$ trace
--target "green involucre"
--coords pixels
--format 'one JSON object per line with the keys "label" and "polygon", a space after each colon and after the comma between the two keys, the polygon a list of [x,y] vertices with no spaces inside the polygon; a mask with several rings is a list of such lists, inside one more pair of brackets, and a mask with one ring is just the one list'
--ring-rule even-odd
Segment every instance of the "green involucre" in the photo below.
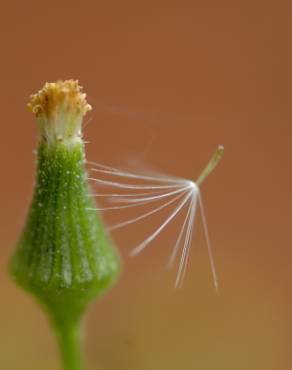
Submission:
{"label": "green involucre", "polygon": [[84,145],[81,140],[70,143],[58,142],[51,146],[41,140],[38,150],[38,163],[36,185],[34,195],[26,224],[16,252],[11,261],[11,271],[14,278],[21,287],[30,292],[45,306],[55,325],[69,326],[77,322],[89,302],[102,293],[116,280],[120,269],[120,261],[118,255],[105,231],[102,221],[96,213],[87,209],[95,207],[87,181],[87,177],[84,166]]}

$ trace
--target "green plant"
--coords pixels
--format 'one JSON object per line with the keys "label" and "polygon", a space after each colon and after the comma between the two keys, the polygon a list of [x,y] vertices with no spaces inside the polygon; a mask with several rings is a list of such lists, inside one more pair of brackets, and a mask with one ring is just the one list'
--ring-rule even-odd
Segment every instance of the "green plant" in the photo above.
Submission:
{"label": "green plant", "polygon": [[40,132],[37,156],[37,169],[35,190],[25,226],[10,264],[11,273],[16,282],[27,291],[33,294],[45,309],[58,338],[63,361],[64,370],[82,370],[82,364],[80,352],[80,327],[83,314],[89,303],[108,289],[118,278],[120,267],[120,261],[117,253],[106,233],[102,222],[97,213],[86,211],[90,207],[94,207],[94,201],[86,178],[84,146],[81,132],[82,118],[91,108],[77,81],[69,80],[47,83],[37,94],[32,96],[29,108],[36,115]]}
{"label": "green plant", "polygon": [[[217,290],[218,284],[201,196],[199,187],[221,159],[224,147],[219,147],[199,177],[196,182],[179,178],[159,175],[139,175],[119,170],[103,165],[93,164],[93,170],[100,174],[113,176],[114,180],[95,178],[93,180],[105,187],[118,188],[120,193],[100,193],[96,195],[110,201],[110,206],[105,208],[97,208],[89,185],[85,165],[84,143],[82,139],[82,118],[91,108],[77,81],[70,80],[48,83],[36,94],[32,96],[28,106],[36,116],[40,132],[37,156],[38,160],[35,189],[27,220],[15,252],[11,259],[10,268],[14,280],[24,289],[34,295],[44,308],[57,335],[63,362],[63,370],[79,370],[83,369],[80,348],[80,328],[83,315],[88,305],[105,291],[117,280],[120,270],[120,259],[106,232],[98,210],[116,210],[164,201],[164,203],[136,217],[114,225],[110,229],[115,229],[138,222],[169,206],[177,205],[156,230],[133,249],[132,255],[138,254],[155,239],[180,211],[186,210],[184,221],[169,261],[169,266],[174,263],[180,246],[183,245],[175,286],[181,286],[186,271],[197,205],[201,210],[214,283]],[[132,179],[134,183],[124,183],[118,179]],[[138,181],[147,182],[142,184]]]}

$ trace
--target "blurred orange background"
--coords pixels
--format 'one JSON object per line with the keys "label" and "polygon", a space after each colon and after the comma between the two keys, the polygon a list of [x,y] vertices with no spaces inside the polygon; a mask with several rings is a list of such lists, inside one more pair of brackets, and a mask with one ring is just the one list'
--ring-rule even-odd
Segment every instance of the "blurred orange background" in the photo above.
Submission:
{"label": "blurred orange background", "polygon": [[0,26],[1,64],[1,132],[0,161],[1,175],[0,190],[0,284],[1,294],[0,337],[0,370],[58,370],[59,366],[57,349],[45,317],[33,300],[16,287],[7,276],[7,261],[15,245],[23,223],[32,192],[37,130],[35,119],[25,108],[29,95],[41,88],[44,82],[70,78],[78,79],[84,87],[93,108],[85,132],[88,159],[119,167],[133,161],[172,175],[195,179],[218,144],[224,144],[226,150],[224,159],[202,188],[219,280],[219,295],[213,289],[207,253],[200,223],[193,243],[187,275],[182,289],[174,290],[175,271],[165,270],[165,262],[171,251],[177,231],[170,227],[142,254],[133,259],[128,259],[128,252],[143,235],[143,226],[126,229],[113,235],[125,260],[123,276],[117,285],[90,309],[87,326],[86,347],[88,370],[247,370],[286,370],[292,367],[291,354],[292,331],[291,322],[292,297],[291,200],[292,116],[291,109],[292,63],[291,42],[292,30],[291,15],[292,7],[289,1],[122,1],[53,1],[48,2],[12,0],[1,5]]}

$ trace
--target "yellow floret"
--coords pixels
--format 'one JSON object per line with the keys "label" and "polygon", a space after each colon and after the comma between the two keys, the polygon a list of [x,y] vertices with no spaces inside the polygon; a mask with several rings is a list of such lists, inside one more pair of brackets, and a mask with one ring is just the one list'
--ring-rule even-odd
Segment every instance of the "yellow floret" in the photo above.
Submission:
{"label": "yellow floret", "polygon": [[82,87],[79,85],[77,80],[71,80],[59,81],[51,83],[45,83],[44,87],[37,93],[31,96],[31,99],[28,105],[29,110],[35,114],[40,125],[41,133],[42,137],[48,141],[61,140],[65,140],[76,136],[80,136],[82,119],[85,114],[93,108],[87,103],[86,94],[82,92]]}
{"label": "yellow floret", "polygon": [[82,88],[78,83],[78,81],[70,79],[71,80],[52,82],[54,83],[45,83],[44,87],[36,94],[31,95],[31,100],[28,104],[28,108],[34,113],[38,116],[40,114],[46,114],[48,117],[54,115],[59,107],[62,106],[69,111],[71,109],[77,112],[75,113],[84,115],[93,108],[87,103],[86,98],[86,94],[81,92]]}

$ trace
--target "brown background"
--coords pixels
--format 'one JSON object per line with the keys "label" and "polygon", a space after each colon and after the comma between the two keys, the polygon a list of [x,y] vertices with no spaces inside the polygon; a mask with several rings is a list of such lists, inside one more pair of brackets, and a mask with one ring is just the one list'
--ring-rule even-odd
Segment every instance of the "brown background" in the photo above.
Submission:
{"label": "brown background", "polygon": [[194,242],[187,276],[182,290],[173,290],[175,271],[169,272],[163,268],[175,239],[175,231],[170,227],[145,253],[134,259],[128,259],[127,252],[143,234],[143,226],[115,234],[115,239],[125,259],[124,274],[118,285],[90,310],[86,347],[89,370],[212,370],[282,370],[291,368],[291,308],[292,253],[291,248],[291,133],[291,35],[291,1],[112,1],[11,1],[1,4],[0,27],[1,64],[0,227],[0,294],[0,370],[58,370],[58,359],[54,341],[43,315],[34,302],[11,283],[6,272],[7,261],[19,234],[32,191],[37,131],[34,117],[25,110],[28,96],[40,88],[44,82],[77,77],[88,93],[88,99],[94,108],[85,131],[88,159],[121,167],[132,161],[175,175],[195,179],[218,143],[225,144],[226,150],[224,160],[204,185],[203,191],[220,283],[219,296],[213,290],[207,255],[200,226],[198,236]]}

